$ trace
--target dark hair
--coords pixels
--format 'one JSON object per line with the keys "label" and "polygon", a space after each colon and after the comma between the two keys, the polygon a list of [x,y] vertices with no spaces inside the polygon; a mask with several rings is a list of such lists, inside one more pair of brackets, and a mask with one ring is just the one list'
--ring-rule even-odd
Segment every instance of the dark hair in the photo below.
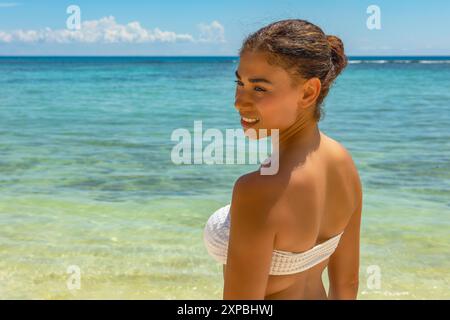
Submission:
{"label": "dark hair", "polygon": [[321,91],[316,102],[316,108],[314,111],[314,118],[319,122],[322,117],[321,105],[333,82],[347,65],[347,58],[344,53],[344,47],[342,42],[338,37],[331,35],[327,35],[317,26],[305,20],[293,19],[289,19],[272,23],[249,35],[244,41],[238,55],[241,55],[247,51],[260,51],[268,54],[268,63],[274,65],[282,66],[293,78],[292,85],[298,84],[299,77],[307,79],[314,77],[320,78],[322,86]]}

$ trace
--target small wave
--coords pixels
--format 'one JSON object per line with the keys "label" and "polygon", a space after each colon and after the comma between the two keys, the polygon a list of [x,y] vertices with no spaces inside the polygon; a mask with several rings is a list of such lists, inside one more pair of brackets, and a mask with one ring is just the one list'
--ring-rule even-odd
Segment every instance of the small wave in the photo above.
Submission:
{"label": "small wave", "polygon": [[450,60],[419,60],[418,63],[427,64],[446,64],[450,63]]}
{"label": "small wave", "polygon": [[352,64],[359,64],[364,63],[362,64],[371,63],[377,64],[378,62],[379,64],[384,63],[389,63],[389,61],[387,60],[349,60],[349,63]]}
{"label": "small wave", "polygon": [[415,60],[417,59],[409,60],[403,59],[401,60],[349,60],[349,64],[409,64],[413,63],[426,64],[449,64],[450,60]]}
{"label": "small wave", "polygon": [[393,60],[392,63],[413,63],[416,61],[412,60]]}

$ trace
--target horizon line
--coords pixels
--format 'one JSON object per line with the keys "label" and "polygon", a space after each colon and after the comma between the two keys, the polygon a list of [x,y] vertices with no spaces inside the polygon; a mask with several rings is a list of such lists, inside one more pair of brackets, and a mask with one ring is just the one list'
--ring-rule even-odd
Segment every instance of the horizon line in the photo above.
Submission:
{"label": "horizon line", "polygon": [[[239,55],[113,55],[60,55],[4,55],[0,54],[0,58],[30,57],[46,57],[50,58],[55,57],[75,57],[98,58],[111,58],[115,57],[120,58],[120,57],[127,58],[211,58],[239,58]],[[450,53],[447,55],[347,55],[347,59],[362,58],[433,58],[437,57],[444,58],[450,58]]]}

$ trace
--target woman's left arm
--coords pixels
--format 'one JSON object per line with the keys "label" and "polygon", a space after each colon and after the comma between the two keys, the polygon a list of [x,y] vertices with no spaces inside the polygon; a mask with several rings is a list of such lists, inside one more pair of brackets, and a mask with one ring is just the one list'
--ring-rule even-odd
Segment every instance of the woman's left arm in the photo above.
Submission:
{"label": "woman's left arm", "polygon": [[230,232],[228,248],[227,264],[224,268],[224,283],[223,300],[236,299],[260,300],[264,299],[270,270],[276,232],[275,225],[270,218],[270,202],[272,197],[263,191],[265,183],[261,184],[263,177],[256,172],[242,176],[235,182],[230,210]]}

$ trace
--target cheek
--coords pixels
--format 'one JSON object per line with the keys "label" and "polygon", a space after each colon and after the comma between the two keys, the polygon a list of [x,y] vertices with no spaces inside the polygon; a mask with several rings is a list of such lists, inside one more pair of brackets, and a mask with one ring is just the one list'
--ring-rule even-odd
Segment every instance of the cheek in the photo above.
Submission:
{"label": "cheek", "polygon": [[280,95],[268,97],[261,99],[257,105],[258,111],[264,123],[267,127],[278,128],[283,128],[289,125],[295,119],[296,115],[296,100],[292,96],[288,95]]}

